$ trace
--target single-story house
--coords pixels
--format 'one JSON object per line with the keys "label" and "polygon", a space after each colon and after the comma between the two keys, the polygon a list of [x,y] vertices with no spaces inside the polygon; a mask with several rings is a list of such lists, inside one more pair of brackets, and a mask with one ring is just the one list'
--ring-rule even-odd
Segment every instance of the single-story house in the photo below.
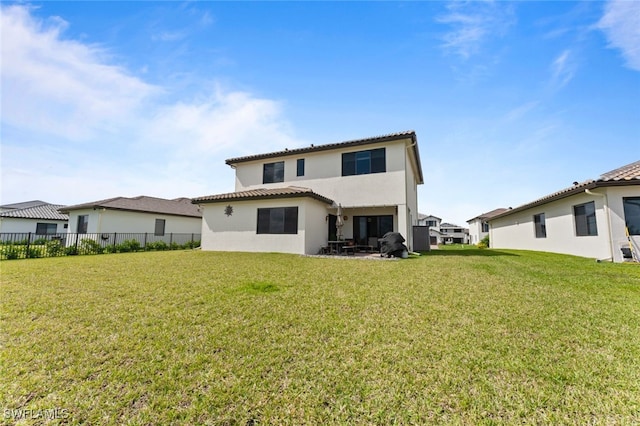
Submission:
{"label": "single-story house", "polygon": [[634,244],[634,248],[640,248],[640,160],[606,173],[594,180],[589,180],[579,183],[575,181],[572,186],[502,213],[488,220],[490,227],[490,244],[492,248],[502,248],[532,250],[569,254],[601,260],[625,261],[632,252],[630,244]]}
{"label": "single-story house", "polygon": [[503,208],[497,208],[468,220],[467,222],[469,225],[469,240],[470,244],[477,244],[485,237],[489,234],[489,224],[488,220],[493,217],[499,214],[506,212],[509,209]]}
{"label": "single-story house", "polygon": [[202,208],[202,250],[224,251],[275,252],[314,254],[341,237],[357,245],[378,247],[378,238],[391,231],[399,232],[405,237],[407,246],[413,248],[413,226],[418,225],[417,185],[424,183],[416,133],[410,131],[381,136],[300,148],[228,159],[226,163],[235,170],[235,192],[198,197],[192,201]]}
{"label": "single-story house", "polygon": [[67,232],[69,216],[58,211],[64,205],[57,205],[38,200],[4,205],[0,206],[0,233],[31,233],[37,235],[53,235]]}
{"label": "single-story house", "polygon": [[69,214],[69,233],[87,234],[134,233],[151,233],[157,236],[163,236],[167,234],[199,234],[201,230],[202,215],[197,206],[193,205],[190,198],[165,199],[146,196],[138,196],[132,198],[118,197],[69,206],[60,209],[60,212]]}

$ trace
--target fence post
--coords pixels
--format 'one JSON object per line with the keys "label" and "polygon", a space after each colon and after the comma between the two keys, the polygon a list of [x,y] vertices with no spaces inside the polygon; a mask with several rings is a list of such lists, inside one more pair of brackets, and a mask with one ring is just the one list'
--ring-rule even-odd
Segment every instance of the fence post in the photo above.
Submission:
{"label": "fence post", "polygon": [[116,240],[117,238],[117,233],[115,232],[114,231],[113,238],[113,251],[115,254],[116,250],[117,242]]}
{"label": "fence post", "polygon": [[170,243],[169,245],[171,250],[171,246],[173,241],[173,233],[170,233]]}
{"label": "fence post", "polygon": [[145,233],[144,236],[144,240],[143,251],[146,251],[146,247],[147,243],[148,233]]}
{"label": "fence post", "polygon": [[30,232],[29,231],[27,241],[25,254],[25,258],[30,258],[29,253],[31,238],[32,233]]}
{"label": "fence post", "polygon": [[191,233],[191,246],[190,244],[191,249],[194,249],[194,233]]}

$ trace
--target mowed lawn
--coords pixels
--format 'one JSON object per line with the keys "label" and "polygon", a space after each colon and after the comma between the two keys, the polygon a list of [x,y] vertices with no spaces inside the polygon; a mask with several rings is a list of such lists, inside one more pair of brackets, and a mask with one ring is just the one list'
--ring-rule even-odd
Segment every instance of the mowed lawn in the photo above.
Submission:
{"label": "mowed lawn", "polygon": [[[192,251],[119,254],[11,261],[1,262],[1,399],[4,423],[12,423],[7,410],[28,409],[32,410],[65,410],[51,423],[120,424],[574,424],[628,425],[640,423],[640,265],[600,263],[575,257],[527,252],[467,249],[441,251],[401,261],[314,258],[280,254],[219,253]],[[25,424],[42,422],[43,417],[25,420]]]}

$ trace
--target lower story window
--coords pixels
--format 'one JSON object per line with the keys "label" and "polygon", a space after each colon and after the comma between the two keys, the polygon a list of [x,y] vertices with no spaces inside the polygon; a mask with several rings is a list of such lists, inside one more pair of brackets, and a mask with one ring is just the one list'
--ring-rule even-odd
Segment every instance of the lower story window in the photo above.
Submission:
{"label": "lower story window", "polygon": [[298,234],[298,207],[282,207],[278,208],[258,208],[257,231],[258,234]]}
{"label": "lower story window", "polygon": [[546,238],[547,234],[546,233],[546,226],[545,215],[546,214],[542,213],[540,214],[534,215],[535,235],[536,238]]}
{"label": "lower story window", "polygon": [[165,226],[166,222],[165,219],[156,219],[155,222],[154,236],[164,236],[165,234]]}
{"label": "lower story window", "polygon": [[576,236],[598,236],[595,208],[595,202],[589,202],[584,204],[574,206],[574,212],[576,231]]}
{"label": "lower story window", "polygon": [[57,224],[53,223],[37,223],[36,226],[36,234],[39,235],[45,235],[56,234],[57,230]]}
{"label": "lower story window", "polygon": [[640,197],[630,197],[626,198],[623,198],[623,202],[625,219],[625,224],[630,235],[640,235]]}
{"label": "lower story window", "polygon": [[80,215],[79,217],[78,215],[77,228],[77,233],[82,234],[86,234],[88,230],[88,222],[89,216],[87,215]]}

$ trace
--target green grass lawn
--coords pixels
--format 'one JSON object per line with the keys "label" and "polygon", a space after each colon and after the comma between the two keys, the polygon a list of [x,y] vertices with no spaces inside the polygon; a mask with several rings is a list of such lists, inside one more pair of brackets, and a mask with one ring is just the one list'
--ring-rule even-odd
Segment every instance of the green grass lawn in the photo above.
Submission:
{"label": "green grass lawn", "polygon": [[640,265],[597,263],[592,260],[550,254],[465,248],[445,250],[401,261],[314,258],[279,254],[219,253],[192,251],[141,253],[2,261],[0,397],[3,423],[13,423],[12,410],[32,410],[24,424],[43,422],[45,410],[59,409],[57,423],[112,424],[577,424],[627,425],[640,423]]}

